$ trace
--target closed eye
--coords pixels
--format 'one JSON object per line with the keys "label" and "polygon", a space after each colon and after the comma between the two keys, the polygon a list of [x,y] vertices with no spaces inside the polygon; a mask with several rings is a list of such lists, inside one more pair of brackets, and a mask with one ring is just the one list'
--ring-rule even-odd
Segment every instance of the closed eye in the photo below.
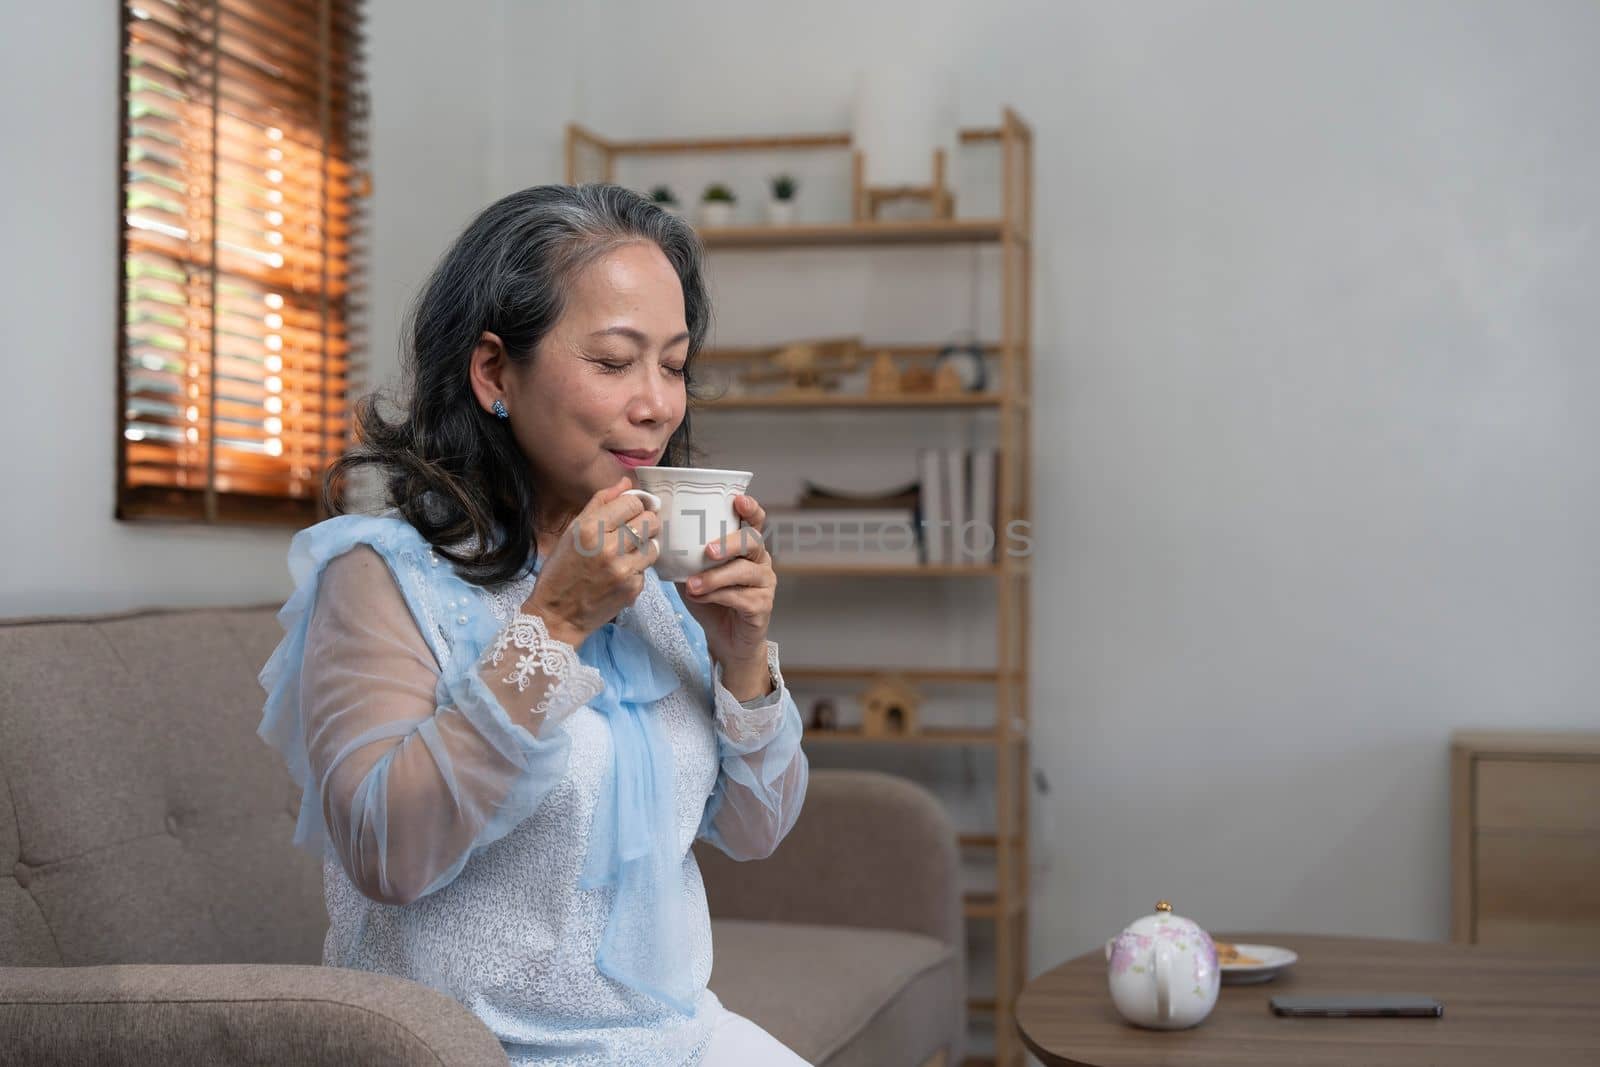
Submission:
{"label": "closed eye", "polygon": [[[602,373],[609,374],[619,374],[627,372],[633,365],[632,361],[621,362],[609,360],[595,359],[590,361],[600,368]],[[662,369],[671,376],[680,379],[686,377],[686,365],[673,366],[662,364]]]}

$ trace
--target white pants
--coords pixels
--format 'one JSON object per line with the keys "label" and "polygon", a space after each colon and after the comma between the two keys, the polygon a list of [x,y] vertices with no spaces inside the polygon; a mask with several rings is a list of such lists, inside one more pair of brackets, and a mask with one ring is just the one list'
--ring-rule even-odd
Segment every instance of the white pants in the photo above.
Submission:
{"label": "white pants", "polygon": [[810,1067],[805,1061],[751,1020],[723,1008],[713,1025],[711,1037],[702,1061],[702,1067]]}

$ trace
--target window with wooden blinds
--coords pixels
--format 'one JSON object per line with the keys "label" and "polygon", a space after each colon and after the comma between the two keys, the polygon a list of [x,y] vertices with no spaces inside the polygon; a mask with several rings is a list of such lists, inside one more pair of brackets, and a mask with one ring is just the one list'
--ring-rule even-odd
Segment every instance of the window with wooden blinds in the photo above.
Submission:
{"label": "window with wooden blinds", "polygon": [[360,0],[131,0],[123,5],[123,206],[117,517],[304,524],[320,519],[323,471],[347,445],[351,376],[358,368],[367,118]]}

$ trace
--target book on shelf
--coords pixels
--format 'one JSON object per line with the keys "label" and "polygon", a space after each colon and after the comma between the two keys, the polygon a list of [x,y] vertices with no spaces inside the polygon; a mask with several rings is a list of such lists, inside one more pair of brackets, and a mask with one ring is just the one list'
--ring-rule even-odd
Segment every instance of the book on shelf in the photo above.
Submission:
{"label": "book on shelf", "polygon": [[1001,536],[998,526],[998,515],[996,491],[997,450],[991,447],[972,449],[968,460],[970,473],[969,520],[977,525],[962,538],[967,562],[974,564],[987,564],[997,559],[997,549]]}
{"label": "book on shelf", "polygon": [[964,564],[969,562],[964,546],[968,535],[966,528],[969,515],[967,451],[960,448],[944,448],[943,471],[946,478],[946,502],[948,510],[947,547],[946,562],[953,564]]}
{"label": "book on shelf", "polygon": [[919,449],[918,458],[921,490],[917,516],[921,537],[923,562],[930,565],[945,564],[948,560],[948,533],[949,511],[946,503],[947,485],[944,473],[944,450],[936,448]]}
{"label": "book on shelf", "polygon": [[968,450],[960,448],[927,448],[919,451],[920,492],[917,517],[923,548],[923,562],[930,564],[986,565],[994,561],[1001,534],[997,527],[998,514],[996,494],[997,449],[989,447]]}

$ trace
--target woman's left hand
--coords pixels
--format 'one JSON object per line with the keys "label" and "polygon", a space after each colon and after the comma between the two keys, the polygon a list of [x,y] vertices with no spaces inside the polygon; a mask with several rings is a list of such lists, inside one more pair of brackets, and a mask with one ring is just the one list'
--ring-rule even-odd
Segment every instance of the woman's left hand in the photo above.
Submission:
{"label": "woman's left hand", "polygon": [[775,598],[776,578],[772,558],[764,543],[765,511],[754,498],[743,493],[734,499],[735,513],[746,525],[707,546],[711,559],[723,561],[686,581],[683,596],[685,606],[702,626],[712,658],[722,664],[725,684],[737,695],[734,679],[762,688],[758,696],[770,691],[770,677],[767,665],[767,633]]}

